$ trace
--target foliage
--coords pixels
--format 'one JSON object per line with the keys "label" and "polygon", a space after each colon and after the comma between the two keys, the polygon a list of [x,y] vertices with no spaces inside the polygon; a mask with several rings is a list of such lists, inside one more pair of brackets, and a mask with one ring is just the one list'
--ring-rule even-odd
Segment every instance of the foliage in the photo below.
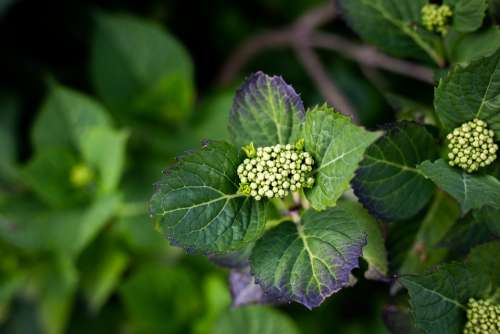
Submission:
{"label": "foliage", "polygon": [[[247,70],[254,73],[233,83],[241,88],[213,86],[214,69],[226,59],[228,45],[263,27],[270,17],[279,22],[305,11],[307,1],[289,2],[277,0],[244,5],[216,1],[181,16],[182,2],[102,5],[79,4],[85,14],[60,25],[61,36],[69,30],[80,39],[80,53],[15,79],[11,88],[0,90],[0,333],[58,333],[119,332],[142,333],[386,333],[382,319],[391,333],[460,333],[473,328],[472,318],[493,324],[494,316],[485,317],[477,309],[500,304],[500,162],[491,150],[500,140],[500,61],[497,0],[446,0],[438,3],[422,0],[335,0],[340,16],[360,38],[388,55],[347,43],[341,59],[321,54],[326,78],[331,77],[356,111],[354,120],[322,101],[326,86],[312,87],[304,73],[285,51],[257,56]],[[405,66],[434,73],[434,87],[384,72],[382,77],[374,64],[382,60],[384,70],[400,73]],[[16,25],[18,7],[39,5],[10,1],[0,7],[0,20]],[[316,47],[327,34],[350,36],[342,25],[328,26],[324,33],[304,35]],[[207,38],[214,34],[210,51],[200,46],[199,13],[203,13]],[[25,54],[7,46],[5,52],[15,69],[33,63],[15,59]],[[278,179],[290,172],[299,186],[282,193]],[[464,130],[473,122],[493,131],[473,134]],[[489,160],[487,166],[474,154],[475,140]],[[460,165],[476,167],[461,169],[449,161],[461,150]],[[29,79],[37,82],[23,91],[15,82]],[[448,8],[439,21],[428,9]],[[255,174],[244,182],[240,168]],[[270,153],[266,159],[256,159],[257,151]],[[256,15],[250,8],[264,9],[266,15]],[[73,32],[73,25],[86,28]]]}

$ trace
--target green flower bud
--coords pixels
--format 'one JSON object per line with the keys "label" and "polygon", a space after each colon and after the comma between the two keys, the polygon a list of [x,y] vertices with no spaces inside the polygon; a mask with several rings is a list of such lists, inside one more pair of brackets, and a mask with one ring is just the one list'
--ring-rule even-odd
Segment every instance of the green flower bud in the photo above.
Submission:
{"label": "green flower bud", "polygon": [[457,166],[465,170],[470,173],[476,171],[480,168],[491,164],[497,157],[498,145],[494,143],[494,132],[487,129],[488,125],[483,121],[475,118],[474,120],[463,124],[455,129],[446,137],[449,142],[448,148],[451,150],[448,156],[450,166]]}
{"label": "green flower bud", "polygon": [[476,300],[472,298],[468,300],[467,309],[467,322],[462,333],[467,334],[479,333],[481,334],[492,333],[500,333],[500,306],[491,304],[491,302],[484,300]]}
{"label": "green flower bud", "polygon": [[80,163],[73,166],[70,172],[70,181],[73,186],[78,188],[87,186],[89,184],[94,180],[94,174],[92,170],[85,164],[84,163]]}
{"label": "green flower bud", "polygon": [[445,4],[439,6],[435,4],[427,4],[422,7],[421,11],[421,15],[422,23],[427,30],[437,32],[444,36],[447,34],[450,18],[454,15],[449,5]]}
{"label": "green flower bud", "polygon": [[282,198],[289,195],[289,191],[296,191],[304,187],[311,187],[314,183],[314,178],[309,175],[314,164],[314,160],[310,154],[302,151],[304,144],[303,140],[300,140],[294,145],[289,144],[285,145],[278,144],[273,146],[256,148],[251,144],[247,145],[242,148],[248,157],[238,166],[237,170],[240,180],[240,186],[239,193],[251,196],[260,201],[264,197],[271,198]]}

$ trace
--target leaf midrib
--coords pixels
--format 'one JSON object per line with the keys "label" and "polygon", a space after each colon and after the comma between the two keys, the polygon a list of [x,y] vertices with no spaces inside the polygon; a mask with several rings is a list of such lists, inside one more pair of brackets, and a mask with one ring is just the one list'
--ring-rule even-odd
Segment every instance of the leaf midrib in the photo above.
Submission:
{"label": "leaf midrib", "polygon": [[393,18],[389,15],[381,8],[371,2],[373,0],[366,1],[366,0],[362,2],[364,2],[367,6],[371,7],[380,13],[385,19],[398,28],[406,35],[408,36],[421,48],[440,66],[442,65],[443,59],[430,47],[428,43],[421,39],[420,35],[413,32],[410,28],[403,23],[405,22]]}
{"label": "leaf midrib", "polygon": [[[215,203],[219,201],[224,200],[228,201],[231,199],[239,197],[243,197],[246,195],[240,194],[223,194],[225,195],[204,202],[198,203],[198,204],[186,207],[181,207],[170,210],[165,210],[161,213],[158,215],[164,216],[164,215],[183,210],[188,210],[194,208],[205,206]],[[202,188],[208,188],[212,189],[214,188],[208,187],[199,187]]]}
{"label": "leaf midrib", "polygon": [[481,100],[481,102],[480,106],[476,115],[476,118],[479,118],[480,115],[483,110],[485,104],[486,98],[487,94],[488,95],[491,85],[492,84],[494,75],[497,70],[499,62],[500,62],[500,56],[497,61],[495,66],[495,70],[491,73],[489,81],[486,89]]}

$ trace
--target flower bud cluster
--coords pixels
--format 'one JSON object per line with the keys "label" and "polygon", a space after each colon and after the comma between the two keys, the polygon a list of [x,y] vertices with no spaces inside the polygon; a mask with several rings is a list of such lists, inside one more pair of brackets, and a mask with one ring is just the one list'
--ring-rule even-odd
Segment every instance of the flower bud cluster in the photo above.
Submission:
{"label": "flower bud cluster", "polygon": [[448,147],[450,151],[448,155],[450,166],[458,166],[470,173],[476,171],[480,168],[491,164],[496,159],[497,155],[498,145],[494,143],[494,132],[488,129],[488,125],[483,121],[475,118],[474,120],[463,124],[455,129],[446,136],[449,141]]}
{"label": "flower bud cluster", "polygon": [[314,160],[308,152],[303,152],[303,141],[299,142],[295,145],[288,144],[284,145],[276,144],[275,146],[254,148],[253,144],[243,147],[248,157],[239,165],[237,170],[240,180],[240,193],[248,194],[258,200],[260,200],[265,197],[270,198],[284,198],[291,192],[297,191],[304,187],[311,187],[314,182],[314,178],[309,175],[314,164]]}
{"label": "flower bud cluster", "polygon": [[451,9],[448,5],[444,4],[439,6],[435,4],[427,4],[422,7],[421,12],[422,18],[422,22],[425,28],[430,31],[435,31],[441,33],[443,36],[447,34],[447,28],[449,21],[453,14]]}
{"label": "flower bud cluster", "polygon": [[500,334],[500,306],[491,304],[491,302],[483,300],[477,300],[470,298],[467,307],[467,322],[464,329],[464,334],[469,334],[478,333],[482,334],[493,333]]}

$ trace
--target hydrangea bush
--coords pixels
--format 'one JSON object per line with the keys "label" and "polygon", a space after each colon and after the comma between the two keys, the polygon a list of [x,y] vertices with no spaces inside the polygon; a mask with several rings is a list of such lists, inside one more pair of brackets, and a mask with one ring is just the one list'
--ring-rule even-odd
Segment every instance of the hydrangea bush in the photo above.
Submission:
{"label": "hydrangea bush", "polygon": [[[488,6],[484,0],[448,0],[441,4],[410,0],[345,0],[339,2],[349,24],[361,37],[394,56],[410,57],[435,66],[437,77],[433,110],[423,119],[400,119],[376,129],[365,129],[327,104],[305,107],[298,93],[281,76],[271,76],[259,71],[249,76],[236,93],[229,117],[230,142],[206,140],[198,150],[188,152],[165,170],[150,201],[150,211],[156,225],[173,244],[192,252],[204,254],[215,262],[229,267],[231,289],[235,304],[297,302],[312,310],[343,288],[354,285],[361,270],[363,277],[388,283],[395,302],[385,320],[399,329],[404,321],[426,333],[498,333],[500,289],[500,170],[497,155],[500,132],[500,53],[497,48],[485,47],[455,58],[450,50],[463,48],[459,38],[473,38],[482,24]],[[410,240],[402,240],[396,236],[410,234]]]}

